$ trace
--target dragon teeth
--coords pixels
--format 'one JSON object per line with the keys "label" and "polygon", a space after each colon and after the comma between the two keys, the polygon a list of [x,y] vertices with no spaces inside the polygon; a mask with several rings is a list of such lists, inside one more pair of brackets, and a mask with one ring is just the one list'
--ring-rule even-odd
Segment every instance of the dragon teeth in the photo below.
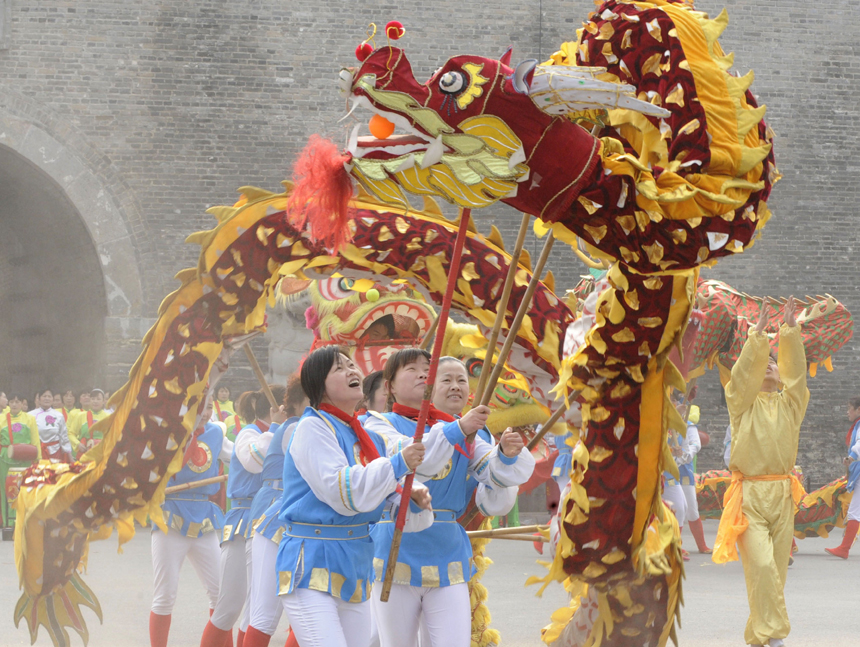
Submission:
{"label": "dragon teeth", "polygon": [[439,162],[441,159],[444,152],[444,145],[442,142],[442,135],[440,134],[427,149],[424,155],[420,165],[423,170]]}

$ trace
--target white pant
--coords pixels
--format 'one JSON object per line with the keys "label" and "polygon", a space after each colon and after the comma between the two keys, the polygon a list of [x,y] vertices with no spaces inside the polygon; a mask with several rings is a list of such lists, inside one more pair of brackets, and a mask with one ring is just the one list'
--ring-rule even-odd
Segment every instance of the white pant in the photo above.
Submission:
{"label": "white pant", "polygon": [[686,501],[686,522],[691,522],[699,519],[699,515],[697,499],[696,486],[691,484],[689,485],[683,484],[685,485],[681,485]]}
{"label": "white pant", "polygon": [[851,520],[860,521],[860,483],[854,489],[851,501],[847,512],[846,521]]}
{"label": "white pant", "polygon": [[187,555],[206,590],[211,608],[215,607],[219,594],[219,575],[220,551],[218,545],[218,532],[210,532],[196,538],[187,537],[170,528],[166,536],[154,523],[151,535],[152,559],[154,578],[154,593],[151,611],[158,615],[171,615],[176,600],[181,567]]}
{"label": "white pant", "polygon": [[301,647],[369,647],[371,633],[371,613],[369,601],[358,603],[349,603],[324,592],[301,588],[280,597],[281,602],[297,641]]}
{"label": "white pant", "polygon": [[381,647],[414,647],[418,645],[419,621],[422,617],[427,630],[422,634],[422,647],[471,647],[471,609],[468,585],[463,583],[445,587],[417,587],[393,584],[388,602],[382,602],[380,598],[382,589],[381,583],[377,583],[372,589],[372,609],[379,632]]}
{"label": "white pant", "polygon": [[[250,607],[245,604],[249,595],[250,575],[252,564],[251,542],[238,537],[221,545],[220,576],[220,593],[211,620],[212,624],[224,631],[231,630],[241,615],[240,631],[246,631],[248,627]],[[241,614],[244,606],[245,614]]]}
{"label": "white pant", "polygon": [[283,611],[283,606],[278,594],[278,576],[276,562],[279,546],[273,541],[260,534],[255,534],[251,541],[252,545],[252,570],[249,602],[250,608],[250,625],[256,629],[271,636],[275,633]]}
{"label": "white pant", "polygon": [[684,526],[686,521],[687,513],[687,502],[681,485],[666,485],[663,492],[662,498],[671,504],[675,515],[680,526]]}

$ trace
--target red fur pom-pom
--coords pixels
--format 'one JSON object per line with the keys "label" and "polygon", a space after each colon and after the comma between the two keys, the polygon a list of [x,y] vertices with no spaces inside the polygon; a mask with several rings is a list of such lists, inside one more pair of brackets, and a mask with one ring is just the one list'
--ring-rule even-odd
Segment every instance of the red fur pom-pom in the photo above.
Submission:
{"label": "red fur pom-pom", "polygon": [[343,164],[350,162],[350,156],[340,152],[334,143],[313,134],[295,163],[293,173],[294,189],[288,200],[287,211],[291,223],[300,229],[306,226],[312,240],[323,243],[327,248],[336,251],[351,240],[348,203],[352,195],[352,182]]}

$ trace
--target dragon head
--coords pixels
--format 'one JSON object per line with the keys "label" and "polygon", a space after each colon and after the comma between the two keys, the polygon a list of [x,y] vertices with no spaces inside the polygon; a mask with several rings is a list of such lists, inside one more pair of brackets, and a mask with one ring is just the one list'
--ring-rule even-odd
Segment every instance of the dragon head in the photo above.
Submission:
{"label": "dragon head", "polygon": [[404,51],[390,46],[376,49],[357,70],[341,70],[341,83],[354,105],[367,108],[394,124],[397,133],[385,139],[358,136],[358,129],[354,129],[347,148],[351,154],[350,172],[366,189],[388,203],[407,204],[403,191],[423,195],[437,195],[461,207],[480,208],[500,200],[515,208],[549,220],[556,220],[591,178],[599,157],[599,140],[566,116],[576,112],[612,107],[629,107],[658,117],[668,113],[661,108],[633,98],[634,87],[599,79],[604,69],[567,66],[540,66],[530,60],[511,67],[508,52],[499,60],[465,55],[452,57],[423,84],[417,81]]}
{"label": "dragon head", "polygon": [[396,283],[385,285],[365,279],[354,279],[341,276],[309,281],[284,280],[281,284],[281,293],[289,297],[307,289],[312,304],[306,313],[307,326],[315,332],[314,346],[337,344],[349,348],[357,365],[365,375],[382,369],[389,355],[400,348],[413,345],[427,333],[436,315],[432,308],[408,284]]}

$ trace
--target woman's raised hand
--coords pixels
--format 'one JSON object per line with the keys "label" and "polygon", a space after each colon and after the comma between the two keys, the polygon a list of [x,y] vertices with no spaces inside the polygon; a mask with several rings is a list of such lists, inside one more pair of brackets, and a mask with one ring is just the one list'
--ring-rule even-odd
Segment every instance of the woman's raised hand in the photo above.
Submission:
{"label": "woman's raised hand", "polygon": [[490,414],[490,407],[483,405],[479,405],[473,408],[465,415],[459,421],[461,429],[466,436],[472,435],[484,427]]}
{"label": "woman's raised hand", "polygon": [[402,456],[408,468],[413,471],[423,462],[425,451],[425,446],[421,443],[412,443],[401,451]]}
{"label": "woman's raised hand", "polygon": [[513,431],[513,429],[509,427],[503,433],[500,440],[500,448],[503,454],[510,458],[519,454],[525,445],[524,441],[520,433]]}
{"label": "woman's raised hand", "polygon": [[426,510],[432,509],[431,507],[432,497],[427,487],[417,482],[414,482],[411,493],[411,500],[419,507]]}
{"label": "woman's raised hand", "polygon": [[793,296],[790,296],[784,307],[784,322],[786,326],[793,327],[797,325],[797,303]]}
{"label": "woman's raised hand", "polygon": [[286,412],[284,405],[280,405],[278,409],[270,408],[270,417],[272,424],[279,425],[285,422],[289,417]]}

